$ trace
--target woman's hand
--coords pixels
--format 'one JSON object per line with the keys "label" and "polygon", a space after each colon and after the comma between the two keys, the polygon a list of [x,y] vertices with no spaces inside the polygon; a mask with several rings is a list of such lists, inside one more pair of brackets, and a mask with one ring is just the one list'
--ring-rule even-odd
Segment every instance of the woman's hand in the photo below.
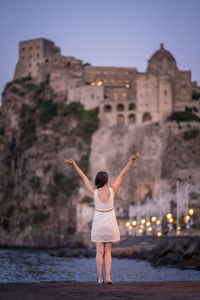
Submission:
{"label": "woman's hand", "polygon": [[140,153],[138,152],[137,154],[133,154],[130,159],[132,161],[134,161],[139,157]]}
{"label": "woman's hand", "polygon": [[70,158],[71,159],[65,159],[64,162],[71,165],[75,166],[75,161],[74,160]]}

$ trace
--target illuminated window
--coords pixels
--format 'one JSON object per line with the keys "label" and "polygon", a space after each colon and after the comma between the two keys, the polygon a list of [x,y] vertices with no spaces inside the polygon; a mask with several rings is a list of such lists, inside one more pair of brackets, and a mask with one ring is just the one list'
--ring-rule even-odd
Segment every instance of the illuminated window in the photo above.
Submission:
{"label": "illuminated window", "polygon": [[130,88],[130,86],[128,83],[126,84],[125,85],[126,88]]}
{"label": "illuminated window", "polygon": [[122,93],[123,98],[126,98],[127,97],[127,93],[125,92]]}
{"label": "illuminated window", "polygon": [[101,86],[103,83],[100,79],[97,83],[98,86]]}
{"label": "illuminated window", "polygon": [[122,104],[118,104],[117,107],[117,111],[124,111],[124,105]]}
{"label": "illuminated window", "polygon": [[114,100],[117,100],[118,98],[118,93],[116,92],[114,92]]}

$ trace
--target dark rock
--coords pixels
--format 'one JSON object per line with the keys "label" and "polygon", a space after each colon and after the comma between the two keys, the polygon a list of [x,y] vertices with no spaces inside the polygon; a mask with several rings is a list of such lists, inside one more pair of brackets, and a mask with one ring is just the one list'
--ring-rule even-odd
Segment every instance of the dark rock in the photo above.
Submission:
{"label": "dark rock", "polygon": [[193,242],[186,250],[183,254],[183,258],[186,259],[190,259],[194,253],[197,247],[197,243],[195,242]]}

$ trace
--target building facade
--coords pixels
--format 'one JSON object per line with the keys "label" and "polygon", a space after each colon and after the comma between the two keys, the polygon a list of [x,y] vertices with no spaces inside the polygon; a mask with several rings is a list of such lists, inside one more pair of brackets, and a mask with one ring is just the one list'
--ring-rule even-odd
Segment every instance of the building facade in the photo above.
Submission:
{"label": "building facade", "polygon": [[165,49],[163,44],[160,45],[160,49],[153,54],[149,60],[146,72],[138,72],[136,68],[110,67],[93,66],[85,64],[71,56],[67,57],[60,54],[60,49],[51,41],[42,38],[38,39],[20,42],[19,47],[19,60],[16,67],[14,79],[30,75],[38,82],[43,81],[49,74],[50,84],[54,91],[58,101],[63,101],[67,103],[76,102],[82,103],[86,109],[91,109],[99,106],[99,114],[100,124],[109,126],[120,125],[139,125],[151,122],[164,122],[173,111],[183,111],[187,107],[194,107],[198,115],[199,113],[198,101],[192,101],[192,91],[199,92],[199,87],[195,82],[191,82],[191,71],[183,71],[178,69],[175,59],[171,53]]}

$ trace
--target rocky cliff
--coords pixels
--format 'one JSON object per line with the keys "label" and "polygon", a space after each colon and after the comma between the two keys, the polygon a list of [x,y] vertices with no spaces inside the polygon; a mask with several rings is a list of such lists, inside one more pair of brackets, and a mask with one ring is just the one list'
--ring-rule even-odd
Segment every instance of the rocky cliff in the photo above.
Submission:
{"label": "rocky cliff", "polygon": [[82,183],[71,167],[64,164],[63,159],[67,157],[73,157],[79,165],[88,175],[90,179],[94,180],[96,173],[101,170],[107,171],[109,175],[109,183],[112,183],[128,161],[131,154],[138,151],[142,154],[125,177],[116,196],[116,211],[120,226],[121,234],[125,233],[124,223],[128,218],[130,204],[134,205],[138,201],[145,205],[147,198],[156,198],[161,187],[165,193],[174,192],[174,187],[177,180],[189,183],[192,188],[190,195],[190,203],[199,210],[200,199],[200,187],[199,183],[200,161],[199,122],[182,122],[178,124],[174,121],[162,123],[154,123],[137,127],[133,124],[129,126],[118,125],[110,127],[105,124],[98,128],[98,109],[85,111],[81,105],[72,103],[68,105],[56,102],[56,95],[50,87],[47,80],[39,85],[35,84],[29,76],[7,84],[3,94],[3,102],[0,112],[0,245],[35,246],[68,246],[78,242],[89,242],[89,235],[93,212],[93,203]]}

